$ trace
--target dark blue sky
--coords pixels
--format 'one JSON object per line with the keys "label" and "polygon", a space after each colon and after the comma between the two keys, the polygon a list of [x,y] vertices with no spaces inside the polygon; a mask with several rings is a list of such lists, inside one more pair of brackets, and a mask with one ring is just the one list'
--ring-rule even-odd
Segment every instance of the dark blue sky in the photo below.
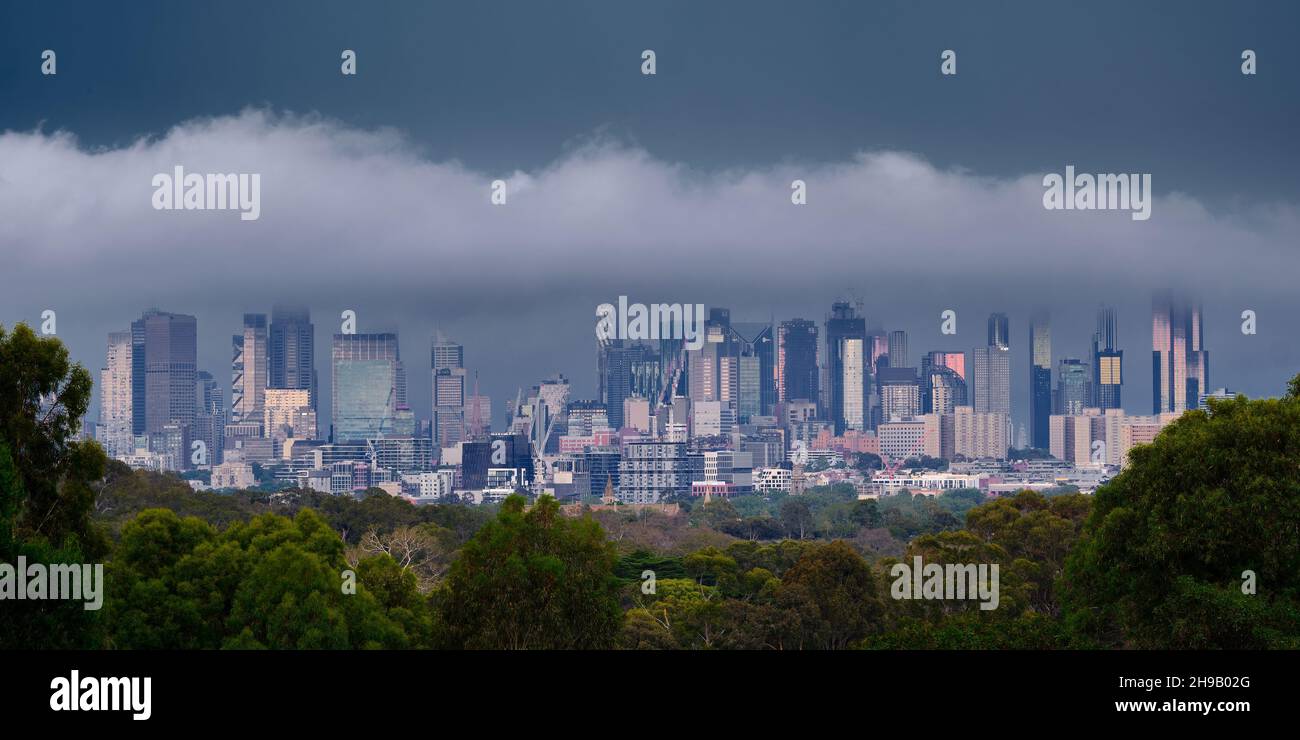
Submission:
{"label": "dark blue sky", "polygon": [[[787,160],[841,160],[861,148],[918,151],[940,167],[959,165],[991,176],[1059,167],[1063,155],[1103,171],[1158,171],[1162,187],[1222,198],[1292,198],[1300,189],[1295,132],[1300,129],[1300,86],[1294,48],[1300,5],[1290,2],[953,2],[773,1],[539,2],[186,2],[74,3],[54,1],[6,4],[0,31],[0,129],[67,128],[91,145],[121,144],[195,116],[230,114],[249,104],[329,115],[355,126],[396,126],[426,145],[433,159],[455,158],[490,171],[529,169],[554,159],[566,143],[600,128],[635,142],[659,158],[702,166],[748,166]],[[57,85],[33,74],[46,47],[60,54]],[[351,80],[338,74],[342,48],[358,51],[360,74]],[[646,80],[638,74],[640,52],[647,47],[658,52],[658,75]],[[1242,78],[1238,56],[1245,47],[1259,53],[1259,75]],[[939,53],[948,47],[958,52],[958,76],[939,76]]]}

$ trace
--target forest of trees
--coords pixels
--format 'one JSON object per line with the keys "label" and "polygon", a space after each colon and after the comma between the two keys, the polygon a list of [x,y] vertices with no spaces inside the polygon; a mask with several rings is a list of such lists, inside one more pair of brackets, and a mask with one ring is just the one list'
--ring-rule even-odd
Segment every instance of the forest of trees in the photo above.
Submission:
{"label": "forest of trees", "polygon": [[[19,325],[10,333],[0,327],[0,562],[106,563],[104,609],[87,612],[78,601],[3,601],[0,647],[216,649],[823,649],[1300,648],[1300,375],[1281,399],[1212,401],[1209,409],[1189,412],[1133,454],[1131,465],[1093,496],[1028,492],[989,500],[978,491],[858,500],[850,487],[825,487],[797,496],[748,496],[688,505],[681,517],[607,510],[566,517],[548,496],[530,505],[517,495],[498,507],[418,506],[376,491],[356,499],[308,492],[196,492],[177,476],[129,470],[77,435],[91,395],[90,373],[70,362],[62,344]],[[929,563],[986,563],[1000,566],[999,608],[981,611],[977,601],[892,599],[890,568],[917,556]]]}

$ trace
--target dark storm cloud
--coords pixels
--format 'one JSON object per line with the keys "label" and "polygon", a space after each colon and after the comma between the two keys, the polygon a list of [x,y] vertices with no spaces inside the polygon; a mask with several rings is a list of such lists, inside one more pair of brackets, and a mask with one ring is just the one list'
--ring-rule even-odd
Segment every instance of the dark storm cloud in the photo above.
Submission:
{"label": "dark storm cloud", "polygon": [[[82,148],[70,133],[38,131],[0,134],[0,239],[9,267],[2,279],[6,317],[31,318],[49,306],[59,309],[62,332],[82,332],[77,345],[88,365],[97,366],[103,332],[124,326],[146,304],[200,315],[202,363],[224,378],[229,340],[243,311],[267,311],[274,300],[304,301],[315,307],[322,350],[341,310],[358,310],[361,331],[401,328],[416,409],[423,409],[428,336],[440,326],[467,344],[497,399],[558,369],[582,383],[593,365],[594,306],[626,294],[636,300],[731,305],[739,318],[819,316],[837,295],[863,296],[870,315],[916,332],[915,354],[952,339],[937,336],[937,316],[945,307],[960,311],[964,337],[954,350],[976,346],[986,312],[1062,302],[1085,315],[1101,300],[1143,302],[1153,290],[1174,287],[1227,303],[1225,317],[1247,305],[1294,305],[1296,205],[1274,201],[1213,214],[1194,197],[1162,190],[1158,171],[1150,221],[1132,221],[1127,212],[1046,211],[1042,206],[1043,171],[1005,178],[934,166],[918,155],[886,151],[861,152],[843,162],[710,170],[658,159],[643,150],[597,135],[534,171],[488,172],[433,158],[395,129],[359,130],[327,118],[247,110],[238,115],[195,120],[118,148]],[[179,166],[196,173],[260,173],[261,216],[245,222],[233,211],[165,211],[152,208],[152,176]],[[791,182],[807,182],[808,205],[791,205]],[[490,203],[490,182],[507,182],[507,205]],[[1150,339],[1132,330],[1129,347],[1139,351]]]}

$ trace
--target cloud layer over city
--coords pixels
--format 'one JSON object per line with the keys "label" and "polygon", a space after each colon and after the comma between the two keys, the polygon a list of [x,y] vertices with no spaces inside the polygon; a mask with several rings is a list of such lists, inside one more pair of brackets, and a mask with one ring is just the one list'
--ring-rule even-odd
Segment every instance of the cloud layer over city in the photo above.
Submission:
{"label": "cloud layer over city", "polygon": [[[937,313],[932,307],[972,308],[965,345],[974,346],[985,309],[1054,302],[1063,287],[1093,303],[1122,295],[1145,302],[1153,290],[1176,289],[1208,301],[1293,302],[1299,212],[1292,203],[1252,203],[1227,212],[1162,188],[1161,172],[1153,173],[1155,200],[1150,221],[1134,222],[1126,212],[1047,211],[1042,207],[1043,174],[1090,167],[1068,157],[1012,179],[932,166],[921,155],[871,150],[839,163],[714,170],[660,160],[625,140],[599,133],[576,139],[549,165],[533,171],[479,172],[454,161],[436,161],[400,130],[362,130],[321,117],[249,108],[236,115],[192,120],[118,148],[84,148],[72,132],[35,130],[0,134],[0,240],[8,267],[1,279],[5,316],[31,318],[48,306],[124,326],[146,303],[182,313],[222,312],[267,311],[274,300],[303,301],[320,310],[372,306],[376,322],[408,323],[416,316],[456,327],[467,345],[495,341],[491,333],[547,326],[551,340],[520,340],[513,350],[589,346],[594,305],[617,297],[751,307],[759,320],[807,306],[816,319],[838,295],[863,296],[869,316],[895,326]],[[179,166],[196,173],[261,173],[261,219],[243,222],[234,211],[159,211],[151,206],[153,176]],[[591,369],[557,352],[542,368],[582,375]],[[422,367],[426,334],[403,342],[412,367]],[[507,205],[490,203],[490,183],[499,177],[507,182]],[[807,182],[807,206],[791,205],[791,181]],[[1125,343],[1135,354],[1150,344],[1134,330]],[[326,346],[332,320],[325,315],[317,345]],[[206,328],[219,336],[237,328],[232,325]]]}

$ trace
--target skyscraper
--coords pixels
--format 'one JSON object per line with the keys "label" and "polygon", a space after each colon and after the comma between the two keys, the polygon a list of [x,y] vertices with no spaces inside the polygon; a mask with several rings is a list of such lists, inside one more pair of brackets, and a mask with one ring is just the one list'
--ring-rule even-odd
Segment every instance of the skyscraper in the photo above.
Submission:
{"label": "skyscraper", "polygon": [[[731,327],[740,344],[740,355],[741,395],[738,407],[740,417],[744,419],[755,414],[772,415],[777,401],[775,362],[775,344],[772,323],[736,323]],[[756,372],[757,396],[752,399],[749,394]]]}
{"label": "skyscraper", "polygon": [[1209,388],[1209,352],[1204,348],[1202,313],[1201,306],[1179,302],[1164,296],[1153,301],[1153,413],[1173,412],[1178,413],[1198,407],[1200,394]]}
{"label": "skyscraper", "polygon": [[464,346],[439,335],[432,340],[431,347],[432,394],[432,430],[435,447],[451,447],[464,438],[466,429],[466,383],[467,375],[464,365]]}
{"label": "skyscraper", "polygon": [[890,367],[879,368],[877,379],[877,389],[879,393],[882,422],[911,419],[921,413],[921,400],[920,387],[915,367]]}
{"label": "skyscraper", "polygon": [[306,390],[310,391],[311,407],[315,411],[318,401],[317,378],[314,362],[314,326],[311,322],[309,310],[304,307],[276,305],[272,309],[268,347],[268,388]]}
{"label": "skyscraper", "polygon": [[265,314],[243,314],[243,332],[232,337],[231,423],[255,422],[260,421],[268,378],[267,335],[267,318]]}
{"label": "skyscraper", "polygon": [[813,321],[795,318],[781,323],[778,328],[777,355],[775,366],[778,403],[784,404],[796,400],[816,401],[819,396],[817,358],[818,328]]}
{"label": "skyscraper", "polygon": [[[624,424],[624,400],[636,395],[633,388],[635,367],[645,359],[650,350],[641,344],[616,338],[607,342],[600,348],[600,402],[606,406],[610,427],[620,429]],[[701,351],[690,353],[688,371],[692,393],[705,393],[701,389],[705,380],[709,378],[716,379],[716,372],[711,372],[718,357],[715,351],[703,352],[717,347],[717,343],[706,342]],[[707,391],[712,394],[715,388],[710,384]],[[703,400],[717,400],[711,397]]]}
{"label": "skyscraper", "polygon": [[1093,337],[1092,346],[1092,391],[1091,406],[1104,410],[1122,408],[1121,392],[1122,386],[1122,351],[1116,349],[1117,337],[1117,321],[1114,309],[1103,306],[1099,311],[1097,321],[1097,330]]}
{"label": "skyscraper", "polygon": [[828,383],[826,401],[829,418],[837,435],[848,429],[863,430],[865,426],[867,379],[866,367],[868,362],[865,319],[848,302],[840,301],[834,303],[826,321],[826,363]]}
{"label": "skyscraper", "polygon": [[889,366],[896,368],[911,367],[909,363],[908,350],[908,341],[906,332],[901,330],[896,330],[889,333],[888,340],[888,346]]}
{"label": "skyscraper", "polygon": [[108,334],[106,361],[100,376],[100,421],[103,437],[101,441],[110,457],[130,454],[133,446],[132,409],[132,336],[130,331],[119,331]]}
{"label": "skyscraper", "polygon": [[1058,388],[1056,393],[1054,414],[1063,415],[1079,415],[1084,413],[1084,409],[1088,408],[1091,395],[1088,368],[1084,361],[1076,358],[1062,358],[1058,370]]}
{"label": "skyscraper", "polygon": [[1050,417],[1053,411],[1052,406],[1051,368],[1052,356],[1049,318],[1046,312],[1039,312],[1031,320],[1030,332],[1031,338],[1031,444],[1035,449],[1046,450],[1050,444]]}
{"label": "skyscraper", "polygon": [[397,428],[398,409],[405,406],[404,381],[399,352],[397,333],[378,333],[374,334],[334,334],[332,348],[332,433],[334,442],[357,442],[393,435]]}
{"label": "skyscraper", "polygon": [[1004,349],[1009,348],[1009,321],[1007,315],[1003,313],[992,313],[988,320],[988,347],[996,347]]}
{"label": "skyscraper", "polygon": [[1009,343],[1006,314],[995,313],[990,316],[988,323],[989,346],[975,349],[973,353],[973,404],[975,413],[997,413],[1009,416],[1011,412]]}
{"label": "skyscraper", "polygon": [[191,425],[196,411],[197,353],[197,323],[194,316],[168,313],[152,309],[143,314],[141,319],[132,322],[132,387],[133,427],[136,434],[160,434],[168,424]]}

